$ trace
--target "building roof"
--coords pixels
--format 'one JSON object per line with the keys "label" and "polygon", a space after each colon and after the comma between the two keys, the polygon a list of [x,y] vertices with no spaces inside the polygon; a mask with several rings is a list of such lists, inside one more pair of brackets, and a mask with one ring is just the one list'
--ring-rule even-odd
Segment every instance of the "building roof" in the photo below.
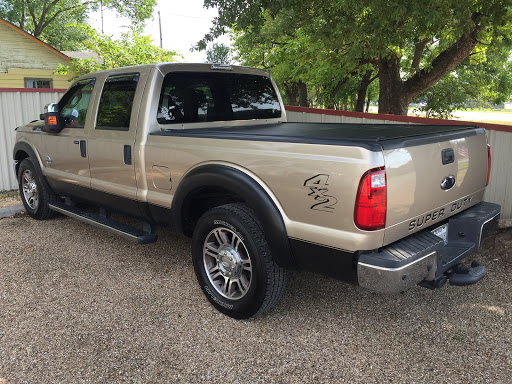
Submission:
{"label": "building roof", "polygon": [[21,34],[35,42],[51,51],[64,59],[69,62],[71,62],[71,58],[70,58],[63,53],[59,51],[35,37],[26,32],[13,24],[1,18],[0,19],[0,24],[3,24],[7,26],[17,32]]}
{"label": "building roof", "polygon": [[95,59],[96,62],[101,63],[102,61],[97,54],[97,53],[93,52],[73,51],[63,51],[61,52],[70,58],[75,59],[86,59],[91,58]]}

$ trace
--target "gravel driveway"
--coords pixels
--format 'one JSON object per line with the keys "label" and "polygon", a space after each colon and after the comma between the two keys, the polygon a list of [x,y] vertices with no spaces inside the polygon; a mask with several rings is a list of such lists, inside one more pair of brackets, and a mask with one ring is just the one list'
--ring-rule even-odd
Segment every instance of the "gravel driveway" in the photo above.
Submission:
{"label": "gravel driveway", "polygon": [[40,223],[21,214],[0,221],[0,383],[60,383],[83,382],[101,383],[124,382],[153,383],[323,383],[354,382],[377,383],[389,382],[512,383],[512,230],[499,232],[484,243],[484,248],[476,257],[488,267],[489,276],[478,284],[465,288],[448,286],[436,291],[417,288],[399,296],[385,296],[309,273],[291,272],[287,292],[279,305],[265,316],[248,321],[237,321],[224,316],[211,307],[197,285],[190,258],[190,241],[163,229],[158,232],[160,240],[155,244],[140,246],[64,216]]}

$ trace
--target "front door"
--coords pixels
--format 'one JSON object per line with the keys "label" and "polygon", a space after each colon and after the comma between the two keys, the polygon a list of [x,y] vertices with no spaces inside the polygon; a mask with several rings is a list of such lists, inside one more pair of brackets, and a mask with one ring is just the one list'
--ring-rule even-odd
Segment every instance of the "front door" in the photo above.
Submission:
{"label": "front door", "polygon": [[96,80],[92,78],[77,82],[70,88],[58,103],[61,120],[64,127],[60,133],[43,133],[42,139],[41,152],[45,175],[54,189],[62,192],[70,187],[90,187],[89,161],[87,151],[87,135],[93,123],[92,113],[89,108]]}

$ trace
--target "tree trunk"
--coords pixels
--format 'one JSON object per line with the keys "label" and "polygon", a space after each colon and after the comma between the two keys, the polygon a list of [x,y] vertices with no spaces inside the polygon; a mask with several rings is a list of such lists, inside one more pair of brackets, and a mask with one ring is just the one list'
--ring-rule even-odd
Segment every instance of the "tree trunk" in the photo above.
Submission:
{"label": "tree trunk", "polygon": [[301,81],[300,80],[298,84],[299,102],[299,106],[304,107],[309,107],[308,99],[307,86],[306,84]]}
{"label": "tree trunk", "polygon": [[478,33],[485,28],[480,23],[482,15],[476,12],[472,15],[473,27],[462,35],[457,41],[443,51],[432,61],[431,65],[427,68],[420,69],[417,62],[416,73],[405,82],[400,78],[400,60],[392,51],[389,58],[378,58],[377,63],[379,74],[380,87],[379,96],[379,113],[402,115],[406,115],[408,110],[408,106],[412,99],[431,87],[451,71],[464,60],[468,57],[478,43]]}
{"label": "tree trunk", "polygon": [[336,97],[338,92],[343,85],[348,81],[348,77],[345,77],[337,83],[333,89],[331,91],[330,96],[330,100],[331,104],[326,107],[329,109],[335,109],[336,104],[337,100]]}
{"label": "tree trunk", "polygon": [[297,101],[298,93],[299,91],[296,83],[285,83],[285,92],[288,100],[288,105],[294,106],[298,106]]}
{"label": "tree trunk", "polygon": [[364,112],[364,110],[366,95],[368,87],[371,83],[372,78],[371,80],[372,71],[367,71],[363,76],[361,80],[355,108],[356,113],[357,112]]}
{"label": "tree trunk", "polygon": [[404,84],[400,77],[400,60],[395,54],[391,53],[391,58],[380,58],[378,62],[379,76],[379,104],[378,113],[384,114],[407,115],[408,107],[411,98],[406,95],[404,91]]}

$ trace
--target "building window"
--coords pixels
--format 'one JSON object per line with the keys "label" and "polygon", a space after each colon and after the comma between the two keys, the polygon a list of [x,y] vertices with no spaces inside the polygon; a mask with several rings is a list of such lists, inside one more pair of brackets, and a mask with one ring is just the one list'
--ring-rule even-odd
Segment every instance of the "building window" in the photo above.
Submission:
{"label": "building window", "polygon": [[25,78],[25,88],[53,88],[53,80],[49,78]]}

